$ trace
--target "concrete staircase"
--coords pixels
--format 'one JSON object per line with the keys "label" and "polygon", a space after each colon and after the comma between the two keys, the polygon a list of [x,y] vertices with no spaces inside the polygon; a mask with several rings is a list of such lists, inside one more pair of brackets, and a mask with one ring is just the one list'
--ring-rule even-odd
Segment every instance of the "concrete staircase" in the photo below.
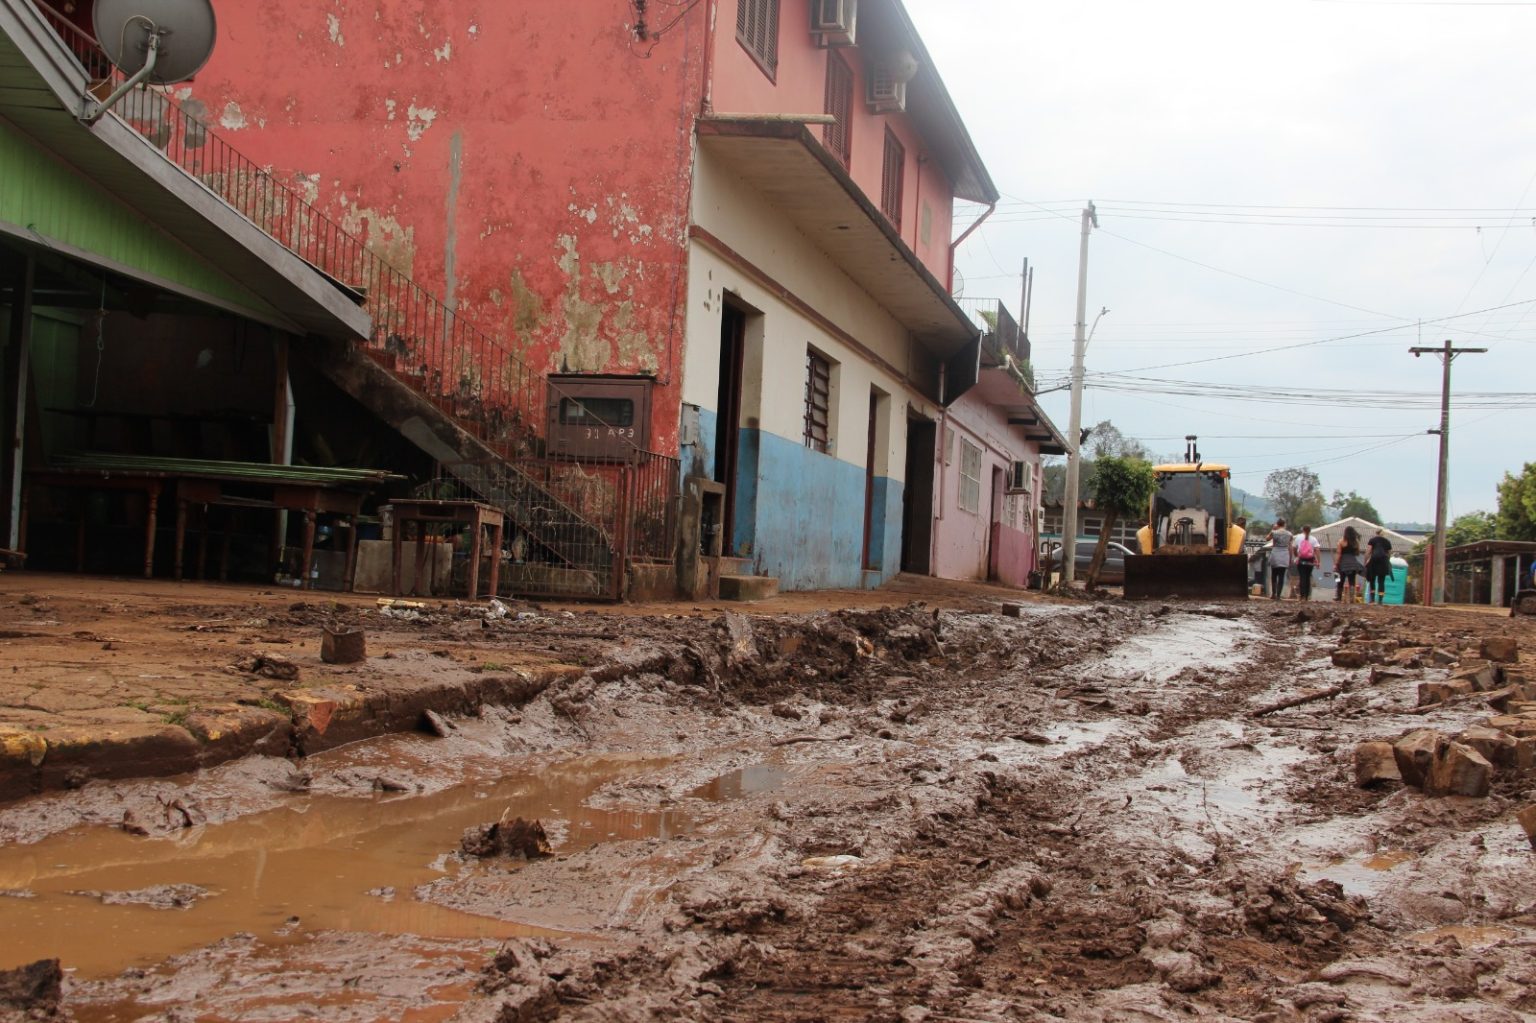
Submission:
{"label": "concrete staircase", "polygon": [[722,600],[737,601],[754,601],[768,599],[777,595],[779,580],[775,577],[751,574],[753,559],[721,556],[706,559],[710,575],[710,595]]}

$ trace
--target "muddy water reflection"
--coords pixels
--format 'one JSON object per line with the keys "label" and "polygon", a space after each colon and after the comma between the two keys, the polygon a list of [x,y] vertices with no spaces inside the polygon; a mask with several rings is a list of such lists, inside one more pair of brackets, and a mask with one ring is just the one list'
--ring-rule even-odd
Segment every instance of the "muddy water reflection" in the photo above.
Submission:
{"label": "muddy water reflection", "polygon": [[[412,889],[445,874],[481,869],[442,855],[456,848],[463,829],[508,814],[552,822],[551,838],[559,855],[607,841],[672,837],[692,821],[682,812],[601,811],[584,804],[600,785],[663,767],[665,761],[611,758],[572,760],[540,772],[454,788],[430,796],[363,799],[298,795],[281,808],[220,825],[183,832],[172,838],[148,839],[100,828],[61,834],[37,844],[0,849],[0,890],[33,892],[34,898],[0,898],[0,967],[55,955],[85,976],[104,976],[245,931],[267,938],[287,931],[286,920],[297,915],[303,930],[337,929],[458,938],[550,934],[540,929],[481,917],[415,900]],[[212,893],[187,909],[155,909],[140,905],[110,905],[73,891],[116,892],[190,883]]]}

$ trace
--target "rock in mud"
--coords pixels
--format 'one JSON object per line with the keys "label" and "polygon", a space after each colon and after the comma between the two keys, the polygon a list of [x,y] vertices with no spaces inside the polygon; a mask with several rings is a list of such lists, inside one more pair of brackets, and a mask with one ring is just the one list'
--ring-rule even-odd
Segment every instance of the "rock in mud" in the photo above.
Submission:
{"label": "rock in mud", "polygon": [[1514,769],[1518,767],[1518,740],[1505,732],[1483,726],[1471,726],[1458,735],[1456,741],[1474,749],[1498,770]]}
{"label": "rock in mud", "polygon": [[542,823],[537,820],[530,821],[519,817],[508,821],[504,819],[488,825],[477,826],[466,830],[461,841],[461,850],[465,855],[481,858],[496,856],[522,857],[529,860],[551,856],[552,850]]}
{"label": "rock in mud", "polygon": [[1536,804],[1532,804],[1519,811],[1517,819],[1527,836],[1532,848],[1536,851]]}
{"label": "rock in mud", "polygon": [[1383,741],[1373,741],[1360,743],[1355,750],[1355,772],[1356,784],[1363,789],[1379,783],[1391,781],[1402,781],[1402,775],[1397,765],[1393,744]]}
{"label": "rock in mud", "polygon": [[283,655],[268,653],[260,653],[236,663],[235,667],[240,671],[282,681],[293,681],[299,677],[299,667]]}
{"label": "rock in mud", "polygon": [[1439,667],[1447,667],[1456,664],[1459,659],[1458,654],[1442,648],[1433,648],[1427,655],[1430,663]]}
{"label": "rock in mud", "polygon": [[0,1006],[26,1012],[51,1015],[58,1009],[62,991],[62,971],[59,959],[43,959],[14,969],[0,970]]}
{"label": "rock in mud", "polygon": [[1343,647],[1333,652],[1331,658],[1333,666],[1351,669],[1364,667],[1369,661],[1365,650],[1354,647]]}
{"label": "rock in mud", "polygon": [[1466,679],[1453,678],[1443,681],[1421,682],[1418,687],[1418,706],[1423,707],[1443,703],[1458,697],[1469,695],[1474,691],[1473,683]]}
{"label": "rock in mud", "polygon": [[1515,638],[1507,636],[1485,637],[1481,643],[1480,650],[1481,656],[1489,660],[1504,663],[1514,663],[1518,661],[1518,644]]}
{"label": "rock in mud", "polygon": [[124,906],[142,906],[154,909],[171,910],[189,910],[200,900],[213,894],[207,889],[194,884],[170,884],[125,891],[97,891],[85,890],[75,891],[70,894],[97,899],[105,905]]}
{"label": "rock in mud", "polygon": [[427,731],[441,738],[445,738],[457,731],[457,727],[454,723],[435,711],[428,709],[423,712],[423,722]]}
{"label": "rock in mud", "polygon": [[326,628],[323,632],[321,646],[321,660],[329,664],[349,664],[360,663],[366,659],[366,643],[365,632],[361,629],[336,629]]}
{"label": "rock in mud", "polygon": [[1451,741],[1442,733],[1429,729],[1420,729],[1409,733],[1393,744],[1394,758],[1402,780],[1405,784],[1422,788],[1439,750]]}
{"label": "rock in mud", "polygon": [[1423,784],[1425,795],[1438,796],[1456,795],[1480,798],[1488,795],[1494,770],[1488,760],[1471,747],[1457,742],[1447,742],[1437,753]]}

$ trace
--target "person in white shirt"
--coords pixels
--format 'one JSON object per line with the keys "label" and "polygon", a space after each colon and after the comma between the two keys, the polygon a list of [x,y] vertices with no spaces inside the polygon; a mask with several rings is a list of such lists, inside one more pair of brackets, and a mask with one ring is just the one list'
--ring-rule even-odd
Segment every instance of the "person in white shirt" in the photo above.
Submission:
{"label": "person in white shirt", "polygon": [[1312,575],[1319,562],[1320,547],[1317,541],[1311,537],[1311,526],[1303,526],[1300,534],[1294,538],[1295,561],[1298,580],[1299,599],[1306,601],[1311,599],[1312,587]]}

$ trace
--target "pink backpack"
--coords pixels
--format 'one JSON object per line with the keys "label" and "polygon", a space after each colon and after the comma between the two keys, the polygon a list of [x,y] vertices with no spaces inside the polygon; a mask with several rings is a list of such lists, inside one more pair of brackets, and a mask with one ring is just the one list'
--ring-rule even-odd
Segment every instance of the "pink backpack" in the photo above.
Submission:
{"label": "pink backpack", "polygon": [[1299,557],[1303,559],[1310,559],[1314,557],[1316,552],[1316,545],[1309,539],[1303,538],[1299,541],[1297,551]]}

